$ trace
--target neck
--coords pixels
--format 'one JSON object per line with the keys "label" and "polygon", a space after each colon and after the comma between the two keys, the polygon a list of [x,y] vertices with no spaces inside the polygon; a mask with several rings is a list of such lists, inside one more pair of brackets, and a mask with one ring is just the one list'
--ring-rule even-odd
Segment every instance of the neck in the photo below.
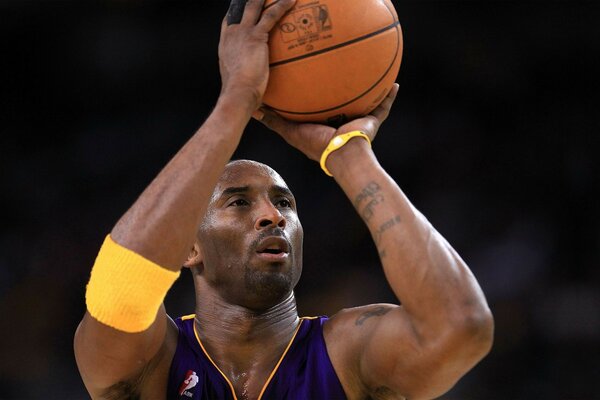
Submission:
{"label": "neck", "polygon": [[300,322],[298,315],[293,291],[276,305],[259,311],[227,302],[217,293],[206,286],[202,290],[196,285],[196,313],[195,326],[199,337],[205,349],[221,371],[228,377],[240,399],[257,398],[269,376],[291,340]]}
{"label": "neck", "polygon": [[269,308],[262,310],[253,310],[242,306],[229,303],[218,296],[212,296],[206,292],[196,296],[196,327],[201,340],[210,342],[212,347],[221,343],[228,346],[239,346],[254,345],[261,342],[276,344],[289,341],[299,321],[295,298],[292,292],[279,303]]}

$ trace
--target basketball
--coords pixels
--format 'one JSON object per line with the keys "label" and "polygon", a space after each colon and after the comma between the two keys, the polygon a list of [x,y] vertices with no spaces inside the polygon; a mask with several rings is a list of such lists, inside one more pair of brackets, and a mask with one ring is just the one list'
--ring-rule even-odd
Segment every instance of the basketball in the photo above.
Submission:
{"label": "basketball", "polygon": [[[271,31],[269,39],[270,59],[270,76],[262,103],[289,120],[326,123],[336,125],[353,118],[368,114],[383,100],[395,81],[400,67],[403,45],[401,29],[395,9],[390,0],[298,0],[294,6]],[[266,0],[265,11],[278,0]]]}

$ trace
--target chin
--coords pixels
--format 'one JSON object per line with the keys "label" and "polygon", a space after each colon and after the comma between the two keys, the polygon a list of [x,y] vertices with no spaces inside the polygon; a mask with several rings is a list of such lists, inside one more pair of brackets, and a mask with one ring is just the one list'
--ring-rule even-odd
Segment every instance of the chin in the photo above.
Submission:
{"label": "chin", "polygon": [[287,297],[293,288],[293,280],[291,275],[281,272],[271,272],[252,270],[246,270],[245,279],[246,288],[252,296],[256,303],[262,304],[260,308],[268,308],[280,302]]}

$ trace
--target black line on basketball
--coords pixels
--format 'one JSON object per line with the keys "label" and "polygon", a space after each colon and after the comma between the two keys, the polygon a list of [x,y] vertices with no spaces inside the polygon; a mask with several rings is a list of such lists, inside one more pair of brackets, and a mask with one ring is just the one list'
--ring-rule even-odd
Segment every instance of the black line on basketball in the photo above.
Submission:
{"label": "black line on basketball", "polygon": [[372,37],[382,33],[399,25],[399,21],[395,21],[394,23],[387,26],[378,30],[362,36],[356,38],[346,42],[340,43],[336,45],[313,52],[305,54],[295,57],[288,59],[275,62],[269,65],[271,68],[275,67],[300,60],[314,56],[333,50],[350,45],[355,43]]}
{"label": "black line on basketball", "polygon": [[[365,91],[359,95],[352,99],[342,104],[326,109],[315,111],[301,112],[284,110],[273,107],[266,103],[263,105],[265,105],[273,110],[290,114],[299,115],[304,115],[317,114],[332,111],[339,108],[343,107],[357,100],[367,94],[385,78],[392,67],[398,55],[400,44],[400,29],[396,28],[397,39],[396,46],[396,50],[391,62],[387,69],[375,83]],[[400,24],[397,22],[393,24],[391,26],[392,28]],[[378,31],[379,34],[389,29],[387,26],[383,31]],[[341,46],[334,46],[329,49],[335,49]],[[351,42],[354,43],[354,40]]]}

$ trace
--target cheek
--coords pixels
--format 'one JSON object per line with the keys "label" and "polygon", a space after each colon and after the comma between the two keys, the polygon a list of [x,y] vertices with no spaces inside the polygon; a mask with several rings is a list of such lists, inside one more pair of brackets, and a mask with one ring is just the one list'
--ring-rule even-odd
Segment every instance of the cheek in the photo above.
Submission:
{"label": "cheek", "polygon": [[288,220],[288,222],[292,231],[291,233],[294,235],[294,239],[300,240],[300,244],[302,242],[303,238],[303,228],[301,224],[299,219],[295,216],[292,218],[291,216]]}
{"label": "cheek", "polygon": [[240,221],[234,221],[215,223],[210,221],[214,223],[204,225],[200,231],[199,236],[205,260],[205,264],[215,265],[216,264],[229,264],[234,260],[239,260],[243,255],[247,245],[244,241],[244,230]]}
{"label": "cheek", "polygon": [[300,222],[297,218],[287,220],[289,221],[289,230],[288,234],[290,235],[290,239],[294,247],[295,255],[299,261],[302,257],[303,235],[303,228]]}

